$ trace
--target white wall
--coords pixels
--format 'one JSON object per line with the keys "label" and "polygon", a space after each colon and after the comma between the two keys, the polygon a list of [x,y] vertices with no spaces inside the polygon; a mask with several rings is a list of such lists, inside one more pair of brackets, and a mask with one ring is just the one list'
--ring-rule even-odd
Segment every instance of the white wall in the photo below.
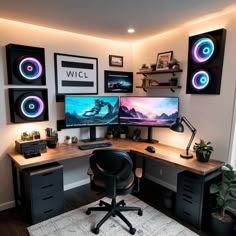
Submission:
{"label": "white wall", "polygon": [[[147,95],[170,96],[179,96],[180,100],[180,114],[186,116],[197,130],[197,133],[193,143],[198,142],[200,138],[211,141],[215,150],[213,153],[212,158],[228,162],[229,158],[229,148],[234,105],[235,87],[235,79],[234,72],[235,68],[236,36],[236,14],[233,12],[226,15],[218,15],[211,19],[208,18],[207,21],[202,21],[198,23],[194,22],[190,22],[173,30],[139,42],[134,43],[134,70],[138,70],[143,63],[152,63],[156,61],[157,53],[168,51],[174,51],[174,57],[180,61],[183,72],[178,74],[182,88],[173,93],[169,90],[148,90]],[[187,63],[188,53],[188,37],[194,35],[214,30],[224,27],[227,31],[223,69],[220,95],[196,95],[186,94]],[[182,134],[176,133],[164,128],[155,129],[154,137],[162,143],[179,147],[186,148],[191,135],[186,127],[186,133]],[[140,85],[142,76],[136,74],[136,85]],[[162,75],[152,75],[159,79]]]}
{"label": "white wall", "polygon": [[[64,118],[63,103],[56,103],[55,94],[55,86],[54,63],[53,55],[55,52],[74,55],[98,57],[99,96],[104,94],[104,83],[103,76],[104,70],[113,70],[132,71],[137,72],[140,67],[143,63],[156,63],[157,53],[172,50],[174,51],[174,56],[180,61],[183,71],[179,76],[182,89],[178,90],[174,93],[169,90],[153,90],[148,92],[147,95],[169,96],[179,96],[180,100],[180,108],[181,114],[186,116],[197,129],[196,142],[201,138],[212,141],[215,150],[213,154],[213,158],[228,162],[228,158],[234,104],[235,88],[235,82],[234,69],[236,46],[236,17],[235,13],[230,13],[225,15],[217,15],[207,21],[197,23],[187,24],[173,30],[133,44],[102,39],[49,29],[0,19],[0,44],[1,48],[0,55],[0,99],[1,103],[0,110],[0,128],[2,135],[2,140],[0,143],[0,210],[12,206],[13,202],[13,191],[10,160],[6,154],[14,149],[14,141],[20,138],[21,132],[28,130],[39,130],[43,135],[45,127],[51,127],[56,129],[56,120]],[[18,86],[8,85],[7,78],[5,47],[8,43],[12,43],[45,48],[46,72],[47,85],[41,87],[48,88],[49,121],[26,124],[14,124],[10,123],[9,114],[9,104],[7,92],[8,88]],[[188,37],[196,34],[213,30],[219,28],[223,28],[227,29],[225,53],[221,89],[220,95],[188,95],[185,93],[187,69]],[[161,143],[185,148],[190,138],[190,134],[186,128],[186,133],[182,134],[173,133],[168,129],[154,129],[154,138],[158,139]],[[120,55],[124,57],[124,68],[119,68],[109,67],[108,60],[108,54]],[[70,180],[76,181],[70,167],[75,165],[74,160],[70,163],[65,164],[66,177],[64,179],[67,185],[74,185]],[[79,129],[69,129],[59,132],[59,141],[62,143],[65,135],[73,135],[80,136]],[[135,74],[135,85],[140,85],[142,76]],[[134,89],[134,95],[146,95],[142,89]],[[86,160],[82,160],[76,164],[84,163],[86,166]],[[164,181],[168,182],[168,176],[163,176]],[[99,129],[100,133],[104,133],[104,129]],[[84,130],[82,135],[86,135]],[[175,183],[170,181],[171,185]]]}
{"label": "white wall", "polygon": [[[98,83],[99,95],[104,95],[104,70],[113,70],[132,71],[133,67],[132,60],[132,45],[128,43],[119,42],[91,37],[34,26],[0,19],[0,44],[1,48],[0,53],[0,98],[1,102],[0,111],[0,128],[2,135],[0,146],[0,210],[12,206],[13,200],[13,191],[10,160],[7,156],[7,153],[14,150],[14,144],[16,139],[20,139],[20,134],[25,131],[39,130],[43,137],[45,134],[45,128],[50,127],[56,130],[56,121],[59,119],[64,119],[64,114],[63,103],[56,103],[55,94],[54,54],[55,53],[63,53],[73,55],[85,56],[98,58]],[[8,85],[7,78],[7,72],[5,46],[10,43],[45,48],[46,80],[46,86],[37,86],[39,88],[48,88],[49,121],[26,124],[14,124],[10,123],[9,112],[9,105],[7,89],[11,87],[25,87],[30,88],[35,86],[18,86]],[[120,55],[124,57],[124,68],[114,67],[109,67],[108,55]],[[62,143],[65,135],[73,135],[80,136],[79,129],[69,129],[59,132],[59,141]],[[73,179],[73,174],[78,170],[69,170],[70,162],[65,167],[66,176],[64,179],[65,184],[71,185],[72,183],[67,179]],[[84,135],[87,135],[86,129],[83,129]],[[78,166],[80,166],[81,161],[78,161]]]}

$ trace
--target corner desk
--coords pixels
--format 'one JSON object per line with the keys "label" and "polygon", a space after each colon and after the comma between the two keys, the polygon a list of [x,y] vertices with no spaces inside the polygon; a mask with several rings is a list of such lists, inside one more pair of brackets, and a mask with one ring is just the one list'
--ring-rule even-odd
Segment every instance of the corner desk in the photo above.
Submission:
{"label": "corner desk", "polygon": [[[170,165],[184,169],[183,175],[178,176],[177,191],[176,199],[179,203],[176,204],[177,215],[197,227],[201,228],[203,219],[202,219],[204,211],[204,200],[206,203],[206,186],[209,186],[212,180],[219,176],[220,169],[224,164],[224,162],[212,159],[205,163],[197,161],[195,156],[191,159],[182,159],[179,154],[184,152],[185,150],[161,144],[152,144],[144,142],[138,142],[127,139],[112,139],[104,141],[112,142],[112,146],[108,148],[121,149],[141,157],[145,160],[145,158],[150,158],[161,162]],[[21,154],[14,152],[8,154],[12,162],[12,168],[15,204],[17,208],[20,202],[19,185],[19,179],[18,172],[25,170],[42,166],[49,165],[52,163],[68,160],[74,158],[78,158],[88,156],[92,153],[93,149],[80,151],[77,146],[84,144],[80,142],[76,144],[58,144],[56,148],[52,149],[48,148],[46,153],[41,153],[41,156],[31,158],[27,159]],[[156,151],[155,153],[151,153],[145,150],[145,148],[150,145],[155,147]],[[192,208],[191,212],[187,212],[187,210]],[[188,186],[190,181],[193,186]],[[199,196],[196,201],[196,195],[200,195]],[[197,213],[192,213],[195,212],[197,207]],[[188,181],[185,184],[184,181]],[[207,181],[208,185],[205,185]]]}

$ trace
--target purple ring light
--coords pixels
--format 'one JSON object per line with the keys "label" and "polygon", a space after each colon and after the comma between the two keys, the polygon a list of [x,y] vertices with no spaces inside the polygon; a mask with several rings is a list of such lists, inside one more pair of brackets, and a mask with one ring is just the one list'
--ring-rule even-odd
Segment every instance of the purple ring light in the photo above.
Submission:
{"label": "purple ring light", "polygon": [[212,56],[215,50],[215,46],[213,41],[209,38],[205,37],[199,39],[193,44],[191,52],[192,56],[192,60],[197,63],[202,63],[208,61]]}
{"label": "purple ring light", "polygon": [[21,108],[21,113],[26,117],[31,118],[35,118],[39,116],[43,113],[44,109],[44,104],[41,98],[40,98],[36,96],[27,96],[21,101],[20,110]]}
{"label": "purple ring light", "polygon": [[206,71],[200,70],[202,71],[199,71],[192,76],[192,85],[195,89],[200,90],[204,89],[205,88],[209,85],[210,79],[209,75]]}
{"label": "purple ring light", "polygon": [[19,65],[19,69],[20,75],[24,78],[28,80],[33,80],[37,79],[42,75],[42,71],[43,71],[41,63],[36,59],[32,57],[27,57],[20,61]]}

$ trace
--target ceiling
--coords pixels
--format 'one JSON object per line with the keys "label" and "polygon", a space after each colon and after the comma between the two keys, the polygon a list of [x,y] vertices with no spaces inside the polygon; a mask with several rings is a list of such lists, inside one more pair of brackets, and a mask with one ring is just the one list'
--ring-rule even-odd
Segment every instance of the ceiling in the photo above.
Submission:
{"label": "ceiling", "polygon": [[[235,0],[180,0],[128,0],[39,0],[0,0],[0,17],[7,19],[56,29],[103,38],[121,41],[134,41],[143,39],[163,32],[181,25],[185,23],[225,9],[235,8]],[[132,36],[126,32],[129,27],[134,27],[136,31]]]}

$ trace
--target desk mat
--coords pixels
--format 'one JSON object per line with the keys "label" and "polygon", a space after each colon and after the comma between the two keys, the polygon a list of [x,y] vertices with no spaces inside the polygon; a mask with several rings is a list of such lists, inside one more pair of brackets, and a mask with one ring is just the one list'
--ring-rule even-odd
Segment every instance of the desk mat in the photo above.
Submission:
{"label": "desk mat", "polygon": [[[99,200],[90,204],[74,210],[67,212],[55,217],[31,226],[27,228],[29,232],[30,236],[92,236],[96,235],[90,231],[92,227],[98,223],[106,213],[104,212],[93,212],[89,215],[85,214],[88,207],[99,205]],[[133,225],[136,229],[135,236],[195,236],[199,235],[189,229],[145,203],[139,199],[131,195],[117,197],[117,202],[123,198],[128,206],[140,206],[143,210],[143,216],[139,216],[136,212],[122,212]],[[130,236],[128,228],[122,220],[118,217],[112,217],[102,225],[100,229],[99,236]],[[103,198],[106,201],[110,203],[111,199]]]}

